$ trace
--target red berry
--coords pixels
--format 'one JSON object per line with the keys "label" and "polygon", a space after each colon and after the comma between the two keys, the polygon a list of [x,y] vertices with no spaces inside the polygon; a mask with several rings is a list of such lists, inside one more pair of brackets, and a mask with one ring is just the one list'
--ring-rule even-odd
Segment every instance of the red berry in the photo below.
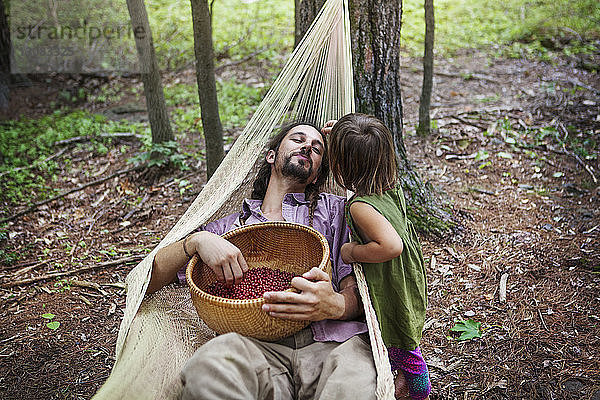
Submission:
{"label": "red berry", "polygon": [[220,297],[232,299],[252,299],[262,297],[265,292],[270,291],[282,291],[291,288],[291,280],[295,274],[277,269],[273,269],[266,267],[257,267],[247,271],[239,284],[228,286],[218,281],[208,286],[205,291],[210,294]]}

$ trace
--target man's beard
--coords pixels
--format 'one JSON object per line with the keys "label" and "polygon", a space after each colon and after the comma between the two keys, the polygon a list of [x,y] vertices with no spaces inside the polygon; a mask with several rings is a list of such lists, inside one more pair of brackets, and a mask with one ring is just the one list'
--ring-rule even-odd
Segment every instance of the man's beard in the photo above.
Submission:
{"label": "man's beard", "polygon": [[[282,171],[282,175],[286,177],[293,178],[296,182],[301,183],[306,183],[309,178],[313,172],[313,168],[312,161],[309,156],[302,152],[298,153],[301,154],[306,155],[307,159],[298,163],[292,163],[292,157],[298,154],[288,155],[283,161]],[[309,163],[309,167],[307,170],[305,167],[304,163]]]}

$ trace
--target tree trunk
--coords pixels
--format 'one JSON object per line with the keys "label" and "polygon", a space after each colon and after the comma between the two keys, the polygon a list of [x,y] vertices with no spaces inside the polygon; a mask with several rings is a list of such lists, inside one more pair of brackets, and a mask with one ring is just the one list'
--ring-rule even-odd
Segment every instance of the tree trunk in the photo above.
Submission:
{"label": "tree trunk", "polygon": [[433,81],[433,58],[434,36],[435,25],[434,24],[434,9],[433,0],[424,0],[425,27],[425,39],[423,65],[423,77],[422,92],[420,97],[419,112],[419,121],[417,131],[421,134],[429,134],[431,131],[430,108],[431,97]]}
{"label": "tree trunk", "polygon": [[155,144],[167,141],[173,141],[174,137],[172,132],[163,92],[162,81],[153,44],[152,35],[144,2],[144,0],[127,0],[127,4],[130,16],[140,64],[141,75],[144,87],[146,102],[152,134],[152,142]]}
{"label": "tree trunk", "polygon": [[196,72],[202,121],[205,139],[207,166],[207,178],[211,177],[221,162],[224,156],[223,144],[223,132],[219,114],[215,77],[214,56],[212,36],[211,15],[207,0],[191,0],[191,5],[194,35],[194,45],[196,60]]}
{"label": "tree trunk", "polygon": [[325,0],[295,0],[295,48],[301,40],[325,2]]}
{"label": "tree trunk", "polygon": [[[402,0],[349,0],[356,108],[358,112],[374,115],[382,121],[392,132],[399,161],[399,176],[404,190],[411,219],[421,232],[440,234],[448,231],[455,223],[429,183],[424,183],[408,160],[402,134],[403,129],[402,118],[401,88],[399,76],[400,62],[400,38],[402,7]],[[304,0],[300,3],[301,9],[310,5]],[[303,9],[300,15],[309,15],[311,8],[305,14]],[[302,26],[309,26],[306,20]]]}
{"label": "tree trunk", "polygon": [[9,86],[10,80],[10,30],[8,25],[7,12],[5,8],[4,1],[0,1],[0,109],[4,109],[8,108],[10,96]]}

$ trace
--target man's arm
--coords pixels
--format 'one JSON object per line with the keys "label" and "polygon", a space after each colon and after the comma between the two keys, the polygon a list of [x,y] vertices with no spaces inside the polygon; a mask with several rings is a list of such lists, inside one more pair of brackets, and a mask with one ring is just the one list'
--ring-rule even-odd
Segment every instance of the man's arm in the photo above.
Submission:
{"label": "man's arm", "polygon": [[154,293],[163,287],[177,280],[177,273],[189,260],[183,249],[183,243],[184,239],[166,246],[158,251],[155,256],[153,263],[150,282],[146,291],[146,294]]}
{"label": "man's arm", "polygon": [[198,253],[200,257],[213,271],[219,280],[228,284],[239,283],[243,275],[248,269],[247,264],[238,248],[220,236],[207,231],[194,233],[185,239],[164,247],[157,252],[154,260],[150,282],[146,293],[150,294],[175,281],[177,277],[177,273],[189,260],[184,250],[184,242],[189,255]]}

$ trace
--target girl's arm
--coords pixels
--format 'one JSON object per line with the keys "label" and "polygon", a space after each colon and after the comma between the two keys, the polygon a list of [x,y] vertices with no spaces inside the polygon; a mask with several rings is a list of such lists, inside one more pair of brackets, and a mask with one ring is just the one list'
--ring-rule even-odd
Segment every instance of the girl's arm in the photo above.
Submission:
{"label": "girl's arm", "polygon": [[342,246],[341,253],[343,261],[347,263],[357,262],[374,263],[385,262],[397,257],[403,252],[403,244],[402,240],[390,222],[374,208],[368,204],[363,202],[355,202],[350,207],[350,213],[360,236],[366,244],[360,245],[355,242],[347,243]]}

